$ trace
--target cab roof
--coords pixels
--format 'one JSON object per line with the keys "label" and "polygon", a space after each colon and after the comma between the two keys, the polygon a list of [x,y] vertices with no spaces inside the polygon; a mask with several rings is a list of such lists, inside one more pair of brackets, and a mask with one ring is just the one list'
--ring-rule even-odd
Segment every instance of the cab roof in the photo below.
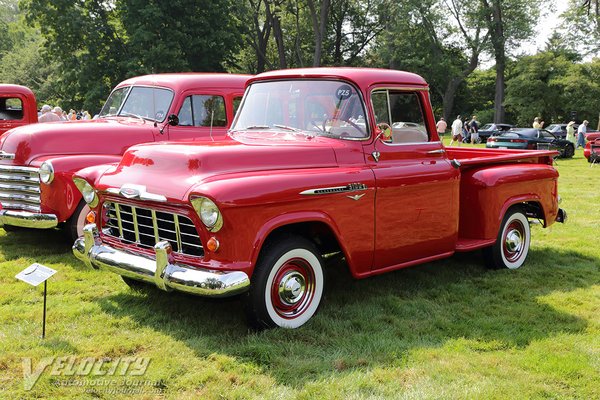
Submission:
{"label": "cab roof", "polygon": [[0,96],[4,97],[6,97],[2,95],[10,95],[15,94],[28,95],[32,96],[34,95],[32,91],[27,87],[21,85],[9,84],[0,84]]}
{"label": "cab roof", "polygon": [[231,74],[223,73],[167,73],[163,74],[156,74],[134,77],[121,82],[116,86],[119,87],[134,85],[167,87],[177,91],[195,88],[239,88],[243,90],[247,81],[252,75]]}
{"label": "cab roof", "polygon": [[427,82],[420,76],[416,74],[399,70],[368,68],[336,67],[326,67],[324,68],[312,68],[292,69],[273,71],[268,72],[257,75],[249,80],[248,84],[261,80],[280,79],[319,78],[341,79],[353,82],[363,89],[374,84],[396,84],[427,87]]}

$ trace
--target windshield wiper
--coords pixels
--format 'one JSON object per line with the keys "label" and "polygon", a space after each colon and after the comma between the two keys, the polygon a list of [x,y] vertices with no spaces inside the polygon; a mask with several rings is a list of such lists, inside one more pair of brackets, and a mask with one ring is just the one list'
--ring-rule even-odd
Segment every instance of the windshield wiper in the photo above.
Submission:
{"label": "windshield wiper", "polygon": [[273,124],[274,127],[291,131],[296,132],[301,132],[301,130],[300,129],[285,125],[277,124]]}
{"label": "windshield wiper", "polygon": [[264,129],[270,129],[270,127],[266,125],[251,125],[253,126],[249,126],[242,129],[240,130],[247,130]]}
{"label": "windshield wiper", "polygon": [[119,115],[121,116],[127,116],[134,117],[140,119],[145,122],[146,120],[147,119],[139,115],[133,113],[125,112],[124,112]]}

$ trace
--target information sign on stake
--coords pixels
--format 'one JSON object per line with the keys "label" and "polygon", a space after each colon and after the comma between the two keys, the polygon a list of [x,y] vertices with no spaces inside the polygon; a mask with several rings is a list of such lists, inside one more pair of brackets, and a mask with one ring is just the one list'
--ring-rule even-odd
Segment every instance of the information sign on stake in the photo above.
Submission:
{"label": "information sign on stake", "polygon": [[42,335],[42,339],[45,338],[46,312],[47,284],[47,280],[53,275],[57,272],[57,271],[37,263],[34,263],[19,273],[14,277],[25,282],[33,286],[37,286],[42,282],[44,283],[43,320]]}

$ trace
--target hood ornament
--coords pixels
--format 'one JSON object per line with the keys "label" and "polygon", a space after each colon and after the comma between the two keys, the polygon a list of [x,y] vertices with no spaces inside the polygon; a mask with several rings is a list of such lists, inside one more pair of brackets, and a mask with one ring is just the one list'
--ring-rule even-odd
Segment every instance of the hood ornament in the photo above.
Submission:
{"label": "hood ornament", "polygon": [[105,192],[115,195],[119,195],[128,199],[133,199],[146,200],[160,202],[166,202],[167,200],[165,196],[148,192],[147,193],[146,186],[142,185],[132,184],[127,183],[122,185],[120,189],[114,188],[108,188]]}

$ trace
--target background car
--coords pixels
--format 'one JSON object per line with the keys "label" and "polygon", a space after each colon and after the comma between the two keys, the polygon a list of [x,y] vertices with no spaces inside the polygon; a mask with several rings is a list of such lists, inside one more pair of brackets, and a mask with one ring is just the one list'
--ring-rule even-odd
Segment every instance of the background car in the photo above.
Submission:
{"label": "background car", "polygon": [[[562,139],[566,138],[567,130],[566,132],[567,124],[551,124],[546,128],[544,128],[555,136]],[[574,128],[576,132],[577,126],[578,125],[574,125]]]}
{"label": "background car", "polygon": [[514,125],[507,124],[497,123],[499,124],[493,123],[489,123],[482,126],[479,130],[479,136],[480,140],[478,143],[486,141],[489,137],[498,135],[503,132],[510,130]]}
{"label": "background car", "polygon": [[544,129],[524,128],[514,128],[510,130],[489,138],[486,143],[486,148],[517,149],[545,149],[556,150],[560,152],[560,156],[566,158],[571,158],[574,154],[574,146],[572,142],[558,138],[548,131]]}

